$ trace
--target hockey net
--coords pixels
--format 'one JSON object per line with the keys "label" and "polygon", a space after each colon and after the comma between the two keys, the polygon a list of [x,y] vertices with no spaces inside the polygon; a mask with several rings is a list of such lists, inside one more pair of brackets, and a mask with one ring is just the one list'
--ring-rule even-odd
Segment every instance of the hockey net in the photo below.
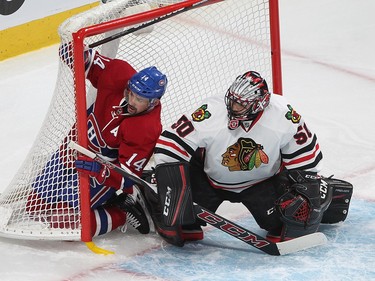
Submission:
{"label": "hockey net", "polygon": [[[206,1],[209,5],[192,9],[133,32],[104,44],[95,47],[101,54],[126,60],[139,70],[154,64],[167,75],[169,82],[166,94],[163,96],[162,124],[166,126],[175,121],[180,114],[197,106],[202,99],[212,94],[224,94],[229,86],[237,76],[249,70],[256,70],[266,79],[271,90],[281,91],[280,86],[276,90],[275,81],[281,81],[280,64],[275,55],[280,54],[277,40],[271,45],[271,37],[278,39],[277,1],[259,0],[226,0],[224,1]],[[75,152],[67,148],[67,144],[71,139],[84,145],[87,138],[86,109],[95,99],[95,90],[84,80],[83,55],[75,56],[73,70],[64,63],[60,62],[56,87],[47,115],[35,142],[25,161],[10,184],[0,196],[0,236],[27,239],[72,240],[91,241],[89,211],[88,179],[78,177],[73,166]],[[74,41],[75,54],[83,49],[83,45],[92,46],[97,42],[121,31],[139,27],[144,22],[155,22],[153,18],[172,13],[177,5],[187,5],[198,1],[158,0],[131,1],[127,0],[118,0],[101,5],[81,14],[74,16],[63,23],[59,29],[62,45]],[[81,38],[77,41],[74,37],[79,30]],[[275,26],[270,24],[270,16],[274,18]]]}

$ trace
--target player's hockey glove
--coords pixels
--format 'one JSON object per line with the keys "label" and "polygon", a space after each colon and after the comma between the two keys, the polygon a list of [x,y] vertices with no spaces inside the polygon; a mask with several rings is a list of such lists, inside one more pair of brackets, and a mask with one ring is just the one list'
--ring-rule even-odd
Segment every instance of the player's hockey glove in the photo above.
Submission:
{"label": "player's hockey glove", "polygon": [[[73,46],[71,42],[67,43],[66,43],[59,46],[59,56],[64,63],[71,69],[73,69],[74,57],[74,55]],[[86,45],[84,48],[84,56],[85,70],[88,70],[90,67],[94,56],[94,52],[93,49],[89,48]]]}
{"label": "player's hockey glove", "polygon": [[85,156],[79,156],[77,160],[75,162],[75,166],[78,172],[81,172],[87,174],[91,177],[96,179],[97,183],[102,185],[105,181],[110,175],[110,170],[105,166]]}

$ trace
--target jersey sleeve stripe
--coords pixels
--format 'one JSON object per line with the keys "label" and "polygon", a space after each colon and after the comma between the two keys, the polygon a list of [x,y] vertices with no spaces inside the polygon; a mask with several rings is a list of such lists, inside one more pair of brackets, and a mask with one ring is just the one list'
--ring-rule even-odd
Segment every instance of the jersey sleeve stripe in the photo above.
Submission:
{"label": "jersey sleeve stripe", "polygon": [[285,165],[292,165],[304,162],[307,162],[312,159],[316,158],[317,154],[320,153],[319,146],[319,144],[318,143],[315,147],[315,150],[308,154],[304,156],[297,158],[292,159],[294,160],[289,161],[285,161],[285,158],[284,161]]}
{"label": "jersey sleeve stripe", "polygon": [[178,145],[187,152],[190,156],[194,155],[195,151],[195,150],[190,147],[185,141],[174,134],[168,131],[164,131],[162,134],[162,138],[167,141],[168,141],[168,139],[172,142],[176,143]]}
{"label": "jersey sleeve stripe", "polygon": [[160,154],[164,156],[168,156],[173,159],[180,161],[189,161],[188,159],[184,158],[183,158],[172,152],[166,149],[158,147],[156,147],[155,150],[155,154]]}
{"label": "jersey sleeve stripe", "polygon": [[[320,152],[317,156],[313,162],[309,163],[305,163],[305,165],[297,165],[297,164],[292,166],[286,165],[286,168],[289,169],[300,169],[308,171],[311,170],[315,170],[316,167],[318,167],[319,162],[322,160],[323,156],[321,152]],[[300,162],[299,164],[301,164]]]}
{"label": "jersey sleeve stripe", "polygon": [[187,152],[184,150],[183,150],[175,144],[171,142],[161,139],[160,138],[157,142],[158,147],[159,146],[163,146],[167,147],[171,150],[173,150],[177,151],[181,154],[187,157],[189,156]]}
{"label": "jersey sleeve stripe", "polygon": [[319,163],[323,157],[321,150],[320,152],[320,147],[315,134],[314,133],[311,143],[300,149],[290,154],[286,154],[282,153],[283,165],[288,169],[305,169],[303,170],[316,169]]}
{"label": "jersey sleeve stripe", "polygon": [[317,138],[315,134],[311,142],[311,143],[304,147],[298,150],[293,153],[289,154],[282,153],[282,158],[285,159],[293,159],[303,154],[308,153],[315,150],[315,147],[317,143]]}
{"label": "jersey sleeve stripe", "polygon": [[154,151],[156,155],[165,155],[173,159],[181,161],[189,161],[194,153],[194,150],[181,139],[174,134],[165,130],[160,137],[157,143]]}

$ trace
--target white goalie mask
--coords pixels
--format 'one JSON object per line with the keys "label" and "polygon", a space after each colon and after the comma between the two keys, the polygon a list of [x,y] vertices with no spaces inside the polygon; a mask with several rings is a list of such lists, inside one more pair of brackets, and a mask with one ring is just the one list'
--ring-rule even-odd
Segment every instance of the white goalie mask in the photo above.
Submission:
{"label": "white goalie mask", "polygon": [[242,121],[255,119],[259,112],[263,111],[268,106],[270,98],[270,95],[266,81],[260,76],[260,74],[254,71],[249,71],[237,77],[236,79],[229,88],[225,96],[225,101],[228,113],[229,122],[228,125],[229,129],[236,129]]}

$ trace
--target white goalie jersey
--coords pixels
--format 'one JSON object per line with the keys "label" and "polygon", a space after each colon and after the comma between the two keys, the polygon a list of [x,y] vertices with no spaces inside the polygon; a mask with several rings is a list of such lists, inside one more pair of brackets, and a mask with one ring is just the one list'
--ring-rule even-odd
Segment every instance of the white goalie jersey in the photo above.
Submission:
{"label": "white goalie jersey", "polygon": [[168,162],[189,161],[197,149],[201,148],[205,149],[204,170],[212,186],[235,192],[239,192],[278,173],[282,168],[293,169],[300,169],[319,173],[322,156],[316,135],[309,129],[303,119],[282,96],[272,94],[269,105],[252,121],[243,121],[237,129],[231,131],[228,127],[227,109],[222,96],[213,96],[203,101],[199,107],[183,115],[169,128],[164,131],[158,141],[155,151],[155,163],[159,164]]}

